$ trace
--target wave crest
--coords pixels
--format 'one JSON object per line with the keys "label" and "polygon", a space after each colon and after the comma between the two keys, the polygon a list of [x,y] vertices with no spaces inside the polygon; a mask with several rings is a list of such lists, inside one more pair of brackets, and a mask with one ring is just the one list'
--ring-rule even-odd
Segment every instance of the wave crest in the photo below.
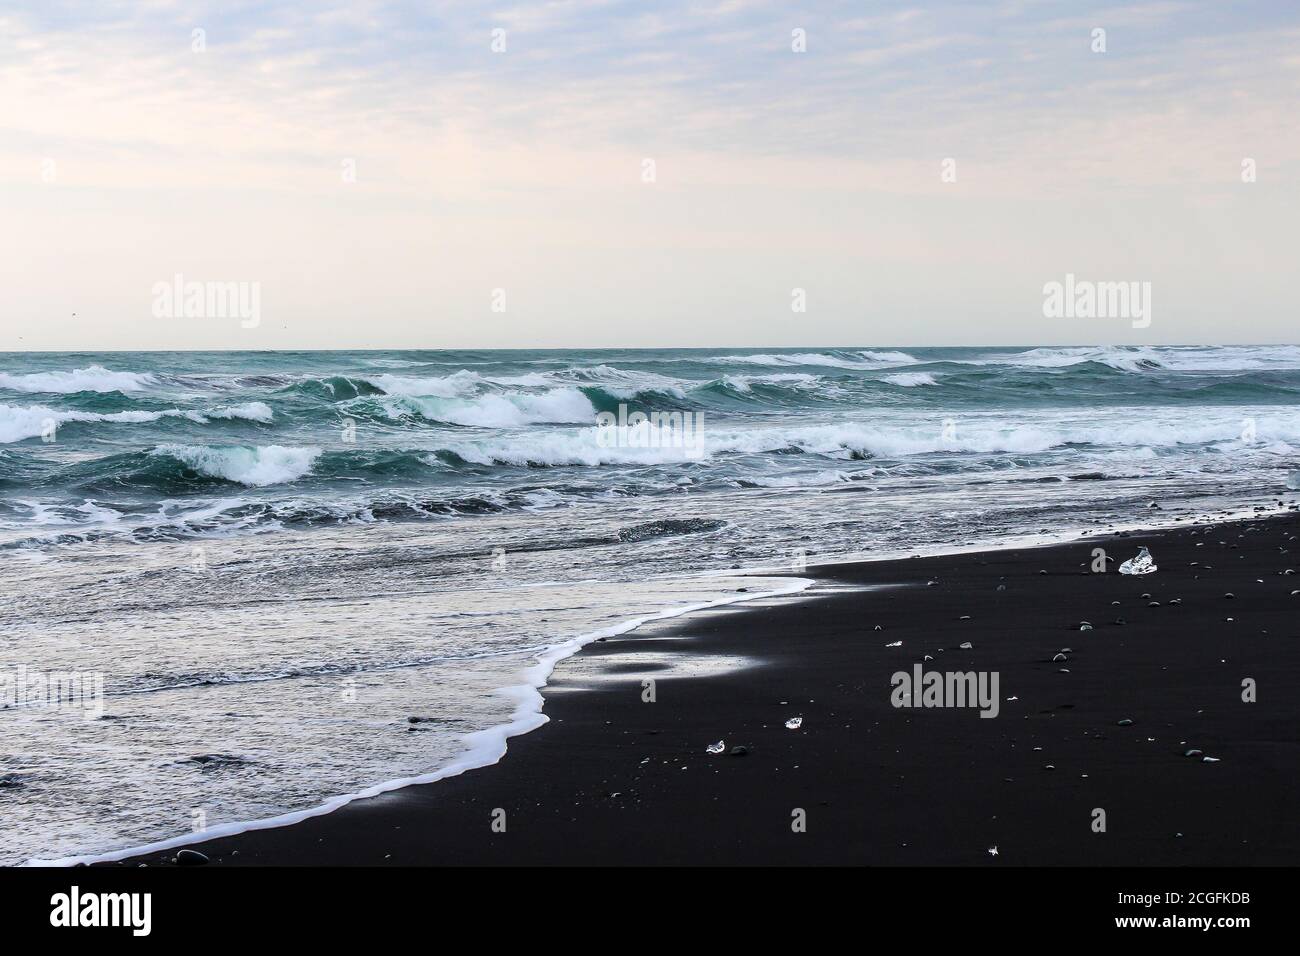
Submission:
{"label": "wave crest", "polygon": [[395,420],[417,417],[430,421],[467,427],[514,428],[532,424],[576,424],[594,422],[598,411],[587,396],[577,389],[555,389],[540,393],[487,393],[470,398],[446,398],[427,396],[395,395],[359,400],[344,405],[362,411],[376,409],[385,417]]}
{"label": "wave crest", "polygon": [[138,391],[156,383],[155,376],[145,373],[115,372],[98,365],[92,365],[86,368],[67,371],[41,372],[19,375],[0,373],[0,388],[29,393],[66,394],[85,392]]}
{"label": "wave crest", "polygon": [[938,384],[931,374],[923,372],[905,372],[883,376],[885,382],[902,387],[932,386]]}
{"label": "wave crest", "polygon": [[134,410],[106,413],[54,409],[44,406],[19,406],[0,404],[0,445],[42,436],[52,424],[55,429],[69,423],[99,423],[138,424],[151,423],[170,418],[181,418],[203,425],[214,419],[232,420],[239,419],[266,424],[273,422],[273,411],[263,402],[248,402],[240,405],[201,411],[177,409],[155,410]]}
{"label": "wave crest", "polygon": [[322,449],[314,447],[300,447],[294,448],[276,445],[251,447],[219,447],[184,445],[162,445],[152,450],[151,455],[172,458],[201,474],[252,487],[257,487],[292,482],[309,474]]}

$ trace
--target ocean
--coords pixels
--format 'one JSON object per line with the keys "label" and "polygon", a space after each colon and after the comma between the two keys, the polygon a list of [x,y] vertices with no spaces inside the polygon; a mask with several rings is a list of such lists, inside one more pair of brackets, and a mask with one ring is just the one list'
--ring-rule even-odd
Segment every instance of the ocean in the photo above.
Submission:
{"label": "ocean", "polygon": [[933,348],[0,354],[0,864],[87,858],[333,806],[344,799],[498,760],[508,735],[541,723],[539,688],[555,662],[588,640],[626,630],[642,618],[802,587],[799,578],[739,579],[738,572],[1046,538],[1272,503],[1296,487],[1300,436],[1300,346],[1139,348]]}

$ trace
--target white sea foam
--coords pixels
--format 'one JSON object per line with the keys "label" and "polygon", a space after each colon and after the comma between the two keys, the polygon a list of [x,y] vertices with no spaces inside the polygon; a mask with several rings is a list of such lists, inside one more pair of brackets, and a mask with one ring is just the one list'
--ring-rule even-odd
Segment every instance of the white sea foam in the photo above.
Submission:
{"label": "white sea foam", "polygon": [[497,389],[571,387],[575,385],[598,386],[617,398],[631,398],[640,392],[655,391],[685,398],[685,389],[699,383],[648,372],[626,370],[606,365],[578,366],[544,372],[535,372],[518,375],[484,375],[464,369],[447,376],[416,378],[387,374],[367,377],[362,379],[389,395],[416,398],[473,398],[488,394],[502,394]]}
{"label": "white sea foam", "polygon": [[642,392],[658,392],[685,399],[685,390],[700,383],[646,371],[621,369],[614,366],[602,364],[597,366],[575,367],[547,374],[558,380],[598,386],[614,397],[630,399]]}
{"label": "white sea foam", "polygon": [[166,418],[184,418],[203,425],[211,419],[239,419],[267,423],[273,420],[273,411],[263,402],[253,402],[240,405],[203,411],[172,409],[158,411],[132,410],[110,413],[58,410],[43,406],[20,406],[0,404],[0,444],[14,442],[41,436],[51,422],[57,428],[69,423],[139,424],[156,422]]}
{"label": "white sea foam", "polygon": [[523,375],[513,376],[483,376],[482,380],[489,383],[509,387],[545,387],[553,384],[554,379],[543,373],[528,373]]}
{"label": "white sea foam", "polygon": [[217,447],[170,444],[156,447],[151,454],[177,459],[200,473],[252,487],[257,487],[292,482],[308,474],[322,450],[314,447],[299,447],[293,448],[275,445],[254,447]]}
{"label": "white sea foam", "polygon": [[531,424],[548,423],[582,423],[595,421],[596,409],[583,393],[575,389],[553,389],[543,393],[482,394],[472,398],[444,398],[404,395],[383,397],[380,402],[389,417],[399,418],[412,413],[429,420],[465,426],[499,428],[515,428]]}
{"label": "white sea foam", "polygon": [[717,355],[704,361],[731,364],[751,364],[776,367],[821,366],[845,369],[871,370],[894,365],[916,364],[917,360],[905,352],[891,351],[881,352],[863,350],[853,353],[861,357],[855,360],[824,353],[766,353],[743,355]]}
{"label": "white sea foam", "polygon": [[853,476],[843,470],[822,470],[815,473],[767,477],[754,475],[735,480],[737,485],[751,485],[755,487],[781,489],[787,488],[794,489],[844,486],[855,480]]}
{"label": "white sea foam", "polygon": [[[1284,455],[1300,441],[1300,420],[1274,415],[1255,417],[1256,436],[1250,441],[1243,439],[1243,415],[1234,410],[1192,421],[1167,421],[1136,410],[1117,409],[1114,417],[1104,421],[1040,422],[1010,422],[988,417],[956,422],[950,431],[937,421],[895,425],[855,422],[813,426],[742,429],[704,428],[701,439],[703,458],[740,454],[754,455],[794,448],[809,454],[840,458],[862,455],[895,458],[936,453],[1034,454],[1075,445],[1108,447],[1144,455],[1137,449],[1175,448],[1181,445],[1201,445],[1226,450]],[[580,466],[671,463],[683,460],[682,450],[668,441],[601,442],[598,429],[533,432],[446,444],[445,449],[477,464]]]}
{"label": "white sea foam", "polygon": [[558,664],[595,640],[623,635],[649,622],[665,620],[704,610],[753,601],[792,596],[812,586],[813,580],[793,577],[766,591],[727,597],[659,611],[548,646],[522,675],[522,683],[500,690],[515,706],[509,722],[465,735],[462,756],[429,773],[381,782],[353,793],[337,796],[316,806],[263,819],[211,825],[200,834],[190,833],[145,845],[96,854],[50,859],[30,859],[26,866],[67,866],[115,861],[133,856],[164,851],[200,842],[250,831],[282,827],[334,811],[353,802],[410,786],[431,783],[499,762],[506,753],[508,740],[541,727],[550,720],[542,711],[544,699],[541,693]]}
{"label": "white sea foam", "polygon": [[418,367],[429,363],[408,360],[388,358],[383,359],[367,359],[365,364],[375,367],[384,368],[401,368]]}
{"label": "white sea foam", "polygon": [[983,365],[1004,365],[1041,368],[1064,368],[1089,362],[1107,365],[1118,370],[1137,372],[1163,366],[1161,355],[1151,348],[1099,347],[1063,347],[1055,348],[1043,347],[1020,352],[996,354],[973,359],[957,360],[958,364]]}
{"label": "white sea foam", "polygon": [[473,395],[485,381],[475,372],[463,370],[447,376],[419,378],[386,374],[368,377],[361,379],[391,395],[398,396],[452,398]]}
{"label": "white sea foam", "polygon": [[96,364],[86,368],[69,371],[42,372],[19,375],[0,373],[0,388],[30,393],[60,393],[67,394],[85,391],[98,392],[125,391],[137,391],[156,383],[154,376],[144,373],[114,372]]}
{"label": "white sea foam", "polygon": [[918,360],[908,353],[900,351],[883,351],[861,350],[857,353],[868,361],[903,364],[916,364]]}
{"label": "white sea foam", "polygon": [[1240,371],[1275,369],[1300,369],[1300,346],[1292,345],[1271,346],[1174,347],[1162,347],[1153,349],[1162,365],[1167,368],[1182,371]]}
{"label": "white sea foam", "polygon": [[726,386],[739,393],[750,393],[754,384],[768,384],[799,389],[815,389],[822,380],[820,376],[808,373],[774,373],[763,375],[748,375],[740,374],[724,376],[722,380]]}
{"label": "white sea foam", "polygon": [[471,463],[487,465],[541,466],[558,466],[567,465],[593,467],[617,464],[640,464],[647,465],[682,461],[686,457],[684,448],[673,446],[674,438],[681,435],[647,421],[637,426],[638,440],[624,439],[627,428],[619,429],[619,435],[604,434],[595,426],[581,430],[531,431],[504,438],[448,443],[444,448]]}
{"label": "white sea foam", "polygon": [[[1285,454],[1284,449],[1300,440],[1300,421],[1280,415],[1255,418],[1256,436],[1248,441],[1242,438],[1243,416],[1230,411],[1208,420],[1170,422],[1139,414],[1135,409],[1110,421],[1096,423],[1076,421],[1065,424],[1005,423],[992,418],[956,422],[951,433],[931,424],[912,426],[883,426],[848,423],[782,431],[779,439],[804,451],[832,455],[844,450],[865,452],[875,456],[894,457],[941,452],[954,452],[1032,454],[1072,445],[1129,448],[1174,448],[1181,445],[1220,446],[1227,450]],[[749,431],[728,436],[710,432],[706,446],[715,452],[726,449],[751,453],[782,446],[762,431]]]}
{"label": "white sea foam", "polygon": [[60,422],[60,414],[65,414],[43,406],[19,406],[0,404],[0,443],[10,443],[42,435],[51,422],[57,427]]}
{"label": "white sea foam", "polygon": [[241,419],[263,423],[270,423],[273,419],[273,410],[263,402],[251,402],[239,405],[207,411],[200,413],[193,413],[209,419]]}
{"label": "white sea foam", "polygon": [[883,381],[902,387],[912,387],[938,384],[931,374],[923,372],[905,372],[884,376]]}
{"label": "white sea foam", "polygon": [[1206,347],[1177,346],[1151,347],[1101,346],[1035,348],[1020,352],[995,352],[974,358],[951,360],[960,364],[1013,366],[1043,368],[1065,368],[1089,362],[1104,364],[1121,371],[1142,372],[1161,369],[1188,372],[1240,371],[1300,369],[1300,346],[1282,345],[1278,346],[1240,346]]}

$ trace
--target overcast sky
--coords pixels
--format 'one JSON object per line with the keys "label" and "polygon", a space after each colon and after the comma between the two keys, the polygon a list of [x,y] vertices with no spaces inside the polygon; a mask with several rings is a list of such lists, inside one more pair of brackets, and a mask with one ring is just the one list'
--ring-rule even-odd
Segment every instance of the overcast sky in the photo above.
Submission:
{"label": "overcast sky", "polygon": [[[1047,3],[634,2],[450,3],[365,2],[72,3],[18,0],[0,9],[0,349],[551,347],[1293,342],[1299,338],[1300,8],[1293,2]],[[1143,329],[1122,318],[1044,318],[1044,286],[1070,273],[1082,280],[1151,282],[1151,323]],[[156,284],[237,281],[261,297],[256,327],[227,316],[156,315]],[[803,289],[806,312],[792,311],[794,290]],[[1243,161],[1253,161],[1255,182],[1243,182]]]}

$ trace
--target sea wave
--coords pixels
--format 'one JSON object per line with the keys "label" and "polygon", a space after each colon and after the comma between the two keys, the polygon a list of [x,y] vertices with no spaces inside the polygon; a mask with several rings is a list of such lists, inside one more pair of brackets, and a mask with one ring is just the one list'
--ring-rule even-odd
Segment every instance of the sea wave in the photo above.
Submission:
{"label": "sea wave", "polygon": [[1288,370],[1300,370],[1300,345],[1272,345],[1268,346],[1091,346],[1041,347],[1018,351],[992,350],[987,354],[971,358],[942,360],[973,365],[1005,365],[1047,369],[1062,368],[1092,362],[1126,372],[1146,372],[1158,370],[1197,372]]}
{"label": "sea wave", "polygon": [[905,372],[884,376],[883,381],[902,387],[930,386],[938,384],[931,373],[919,372]]}
{"label": "sea wave", "polygon": [[1238,371],[1293,370],[1300,369],[1300,345],[1275,345],[1271,346],[1231,346],[1209,347],[1181,346],[1160,347],[1154,350],[1163,366],[1172,370],[1183,371]]}
{"label": "sea wave", "polygon": [[75,369],[71,372],[32,372],[25,375],[11,375],[7,372],[0,372],[0,389],[8,389],[12,392],[26,392],[52,394],[71,394],[79,392],[138,392],[157,382],[156,377],[140,372],[111,372],[102,365],[88,365],[88,367]]}
{"label": "sea wave", "polygon": [[872,370],[893,365],[918,364],[918,360],[907,352],[862,350],[846,351],[834,350],[830,352],[727,354],[714,356],[704,361],[728,364],[750,364],[781,367],[798,366],[820,366],[847,369]]}
{"label": "sea wave", "polygon": [[727,375],[716,382],[707,382],[705,387],[719,384],[734,392],[747,395],[751,394],[755,385],[784,387],[802,391],[816,389],[823,381],[819,376],[807,373],[777,373],[764,375]]}
{"label": "sea wave", "polygon": [[92,365],[86,368],[69,371],[38,372],[18,375],[0,372],[0,388],[28,393],[68,394],[82,392],[138,391],[156,383],[156,378],[148,373],[115,372],[98,365]]}
{"label": "sea wave", "polygon": [[133,424],[153,423],[168,418],[185,419],[203,425],[214,419],[232,420],[237,419],[269,424],[273,419],[273,411],[263,402],[251,402],[238,405],[200,411],[182,409],[150,410],[131,410],[108,413],[55,409],[44,406],[20,406],[0,404],[0,443],[10,443],[49,434],[51,426],[55,429],[70,423],[100,423]]}
{"label": "sea wave", "polygon": [[958,364],[975,365],[1006,365],[1046,369],[1065,368],[1091,362],[1105,365],[1120,371],[1135,372],[1154,370],[1163,367],[1160,357],[1154,350],[1144,347],[1042,347],[1019,352],[992,355],[976,358],[955,360]]}
{"label": "sea wave", "polygon": [[416,417],[432,422],[471,427],[496,428],[515,428],[535,424],[554,424],[594,422],[597,412],[590,399],[578,389],[555,389],[540,393],[485,393],[474,397],[458,398],[406,395],[400,394],[358,399],[343,403],[343,408],[360,413],[376,414],[391,420],[407,420]]}
{"label": "sea wave", "polygon": [[252,487],[258,487],[295,481],[310,473],[314,462],[322,454],[322,449],[314,447],[291,448],[277,445],[250,447],[218,447],[172,444],[159,446],[152,451],[152,455],[174,459],[201,474]]}
{"label": "sea wave", "polygon": [[504,436],[483,440],[449,443],[439,451],[468,463],[534,467],[660,464],[738,455],[808,454],[842,458],[896,458],[937,453],[1033,454],[1071,446],[1172,448],[1187,445],[1216,445],[1235,450],[1251,449],[1264,454],[1287,455],[1300,440],[1300,423],[1282,418],[1260,419],[1252,424],[1257,433],[1243,438],[1243,421],[1231,415],[1214,422],[1172,424],[1135,417],[1133,425],[1063,425],[1002,423],[995,420],[954,421],[947,428],[939,424],[887,426],[861,423],[848,423],[787,428],[737,429],[707,428],[692,438],[698,443],[688,447],[669,429],[657,430],[648,422],[617,435],[594,428]]}
{"label": "sea wave", "polygon": [[477,373],[466,369],[446,376],[417,378],[388,374],[364,377],[363,380],[388,395],[414,397],[456,398],[474,394],[484,383],[484,379]]}
{"label": "sea wave", "polygon": [[[548,719],[541,713],[544,701],[539,689],[545,687],[556,665],[591,642],[626,634],[649,622],[667,620],[698,611],[793,595],[811,586],[812,580],[792,577],[751,592],[729,594],[689,604],[671,606],[606,625],[601,628],[545,645],[539,649],[524,647],[519,650],[534,655],[535,663],[521,674],[522,683],[498,689],[497,694],[513,701],[513,710],[506,721],[461,737],[463,752],[435,770],[379,782],[340,796],[333,796],[318,805],[251,820],[222,823],[208,829],[201,835],[205,839],[288,825],[331,812],[357,800],[371,798],[409,786],[430,783],[498,762],[506,753],[508,739],[542,726]],[[41,866],[72,866],[119,861],[124,858],[169,850],[196,842],[193,833],[158,840],[144,845],[53,859],[31,858],[26,865]]]}

